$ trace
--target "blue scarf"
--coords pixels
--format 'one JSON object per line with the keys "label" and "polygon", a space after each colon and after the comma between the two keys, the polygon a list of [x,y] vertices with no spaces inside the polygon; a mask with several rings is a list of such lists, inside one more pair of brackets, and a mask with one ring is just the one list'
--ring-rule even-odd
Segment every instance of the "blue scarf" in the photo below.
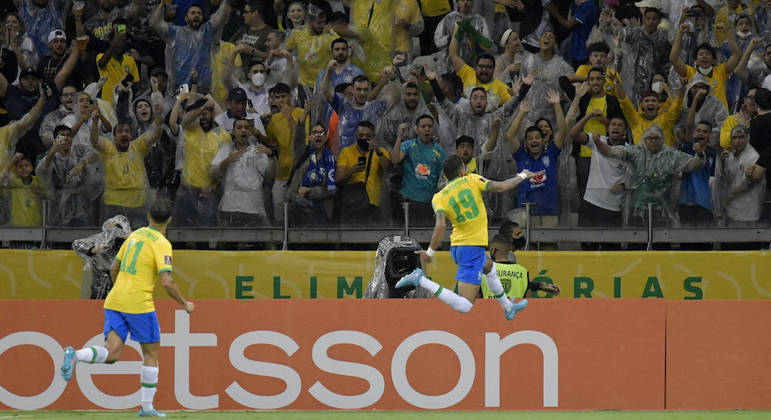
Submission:
{"label": "blue scarf", "polygon": [[336,190],[335,177],[335,158],[331,151],[326,146],[323,150],[321,159],[317,159],[316,154],[312,147],[308,145],[308,164],[303,175],[302,186],[311,188],[324,185],[325,176],[328,190],[332,191]]}

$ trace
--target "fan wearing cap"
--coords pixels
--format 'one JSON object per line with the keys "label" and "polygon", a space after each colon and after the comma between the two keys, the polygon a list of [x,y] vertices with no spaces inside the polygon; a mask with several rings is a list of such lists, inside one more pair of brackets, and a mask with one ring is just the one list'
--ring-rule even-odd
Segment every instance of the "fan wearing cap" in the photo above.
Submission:
{"label": "fan wearing cap", "polygon": [[243,119],[251,121],[253,128],[251,131],[252,135],[261,137],[265,135],[265,129],[259,114],[248,112],[247,107],[248,98],[245,90],[239,87],[230,89],[226,100],[227,110],[216,116],[215,121],[219,127],[229,132],[233,130],[235,120]]}
{"label": "fan wearing cap", "polygon": [[517,31],[508,28],[503,34],[499,43],[500,47],[504,49],[503,53],[496,57],[495,64],[495,70],[494,77],[499,80],[505,83],[511,83],[514,77],[520,73],[522,60],[524,59],[524,50],[522,42]]}
{"label": "fan wearing cap", "polygon": [[640,103],[641,112],[637,111],[631,101],[626,95],[620,78],[617,74],[613,79],[614,83],[614,88],[617,94],[624,116],[628,123],[635,144],[641,143],[641,139],[644,132],[650,127],[654,125],[660,128],[665,134],[666,145],[673,145],[675,141],[673,133],[673,129],[683,107],[683,97],[686,89],[684,84],[682,85],[670,107],[665,113],[659,114],[660,106],[659,96],[653,91],[643,91]]}
{"label": "fan wearing cap", "polygon": [[80,56],[80,51],[75,42],[72,43],[72,47],[69,56],[66,55],[67,51],[67,40],[65,32],[59,28],[50,32],[48,36],[50,55],[42,58],[38,65],[38,72],[43,80],[53,80],[60,91],[66,81],[81,88],[82,84],[77,74],[73,72],[78,63]]}
{"label": "fan wearing cap", "polygon": [[718,98],[728,110],[729,108],[726,95],[726,85],[729,76],[736,68],[742,55],[742,51],[737,42],[733,31],[728,31],[726,27],[716,27],[716,34],[722,34],[732,48],[732,55],[723,63],[716,66],[717,54],[715,49],[712,45],[705,43],[698,46],[695,53],[695,67],[686,65],[680,56],[683,34],[690,29],[687,24],[681,24],[673,43],[669,57],[674,69],[681,77],[690,81],[697,73],[707,79],[711,88],[710,94]]}
{"label": "fan wearing cap", "polygon": [[[67,2],[64,0],[14,0],[13,4],[17,6],[26,31],[26,35],[33,41],[34,48],[38,55],[43,54],[48,48],[48,34],[55,29],[64,27],[64,19],[66,15],[63,11]],[[29,62],[25,65],[34,65],[35,63]],[[11,2],[3,2],[7,4]]]}
{"label": "fan wearing cap", "polygon": [[41,78],[35,69],[27,67],[20,72],[18,86],[14,85],[7,86],[4,99],[8,113],[7,117],[9,121],[19,120],[32,111],[40,100],[44,100],[44,107],[36,115],[32,122],[33,126],[31,130],[27,131],[19,141],[16,150],[28,156],[37,156],[44,152],[46,148],[37,134],[42,120],[39,116],[54,111],[58,106],[58,89],[51,83],[41,83]]}

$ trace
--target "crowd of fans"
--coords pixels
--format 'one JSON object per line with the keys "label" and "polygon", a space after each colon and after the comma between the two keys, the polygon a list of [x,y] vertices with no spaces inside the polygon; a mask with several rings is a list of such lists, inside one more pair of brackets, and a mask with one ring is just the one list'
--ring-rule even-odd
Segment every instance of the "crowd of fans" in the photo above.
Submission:
{"label": "crowd of fans", "polygon": [[771,151],[771,29],[769,0],[383,0],[299,1],[277,0],[15,0],[2,2],[0,73],[0,224],[36,227],[42,220],[40,199],[49,200],[47,220],[52,227],[96,226],[116,215],[124,215],[134,227],[144,224],[146,205],[160,195],[175,201],[174,226],[254,227],[280,225],[287,216],[295,227],[402,225],[407,201],[411,226],[432,225],[431,197],[443,184],[442,161],[456,153],[473,172],[500,181],[526,168],[537,175],[510,194],[485,197],[492,220],[520,220],[528,207],[532,226],[643,226],[652,202],[657,226],[754,226],[765,219],[766,175]]}

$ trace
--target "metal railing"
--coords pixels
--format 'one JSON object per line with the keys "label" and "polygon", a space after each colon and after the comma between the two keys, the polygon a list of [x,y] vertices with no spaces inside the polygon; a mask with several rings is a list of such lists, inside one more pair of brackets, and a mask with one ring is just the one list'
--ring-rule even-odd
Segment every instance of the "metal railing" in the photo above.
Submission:
{"label": "metal railing", "polygon": [[[290,249],[292,245],[311,244],[324,244],[333,247],[339,244],[375,244],[383,237],[389,235],[407,235],[422,243],[430,242],[433,227],[413,227],[410,220],[409,203],[403,203],[404,226],[382,227],[323,227],[317,228],[291,227],[288,205],[284,205],[284,221],[282,227],[239,228],[168,228],[167,235],[170,241],[177,243],[208,243],[210,248],[216,248],[219,243],[259,243],[280,244],[281,249]],[[526,238],[526,250],[537,249],[538,243],[575,243],[590,242],[642,244],[650,251],[656,243],[740,243],[755,242],[768,244],[771,240],[771,230],[765,226],[734,228],[719,227],[699,228],[658,228],[654,226],[653,207],[648,205],[646,218],[649,226],[614,228],[570,227],[545,228],[532,226],[530,214],[532,209],[530,204],[526,204],[524,230]],[[0,243],[4,248],[17,241],[39,242],[42,249],[50,248],[53,244],[70,243],[76,239],[83,238],[100,231],[98,227],[82,228],[48,227],[45,221],[49,203],[43,201],[44,224],[40,227],[0,227]],[[497,227],[490,226],[489,233],[493,236],[497,231]],[[444,237],[445,244],[449,243],[449,228]]]}

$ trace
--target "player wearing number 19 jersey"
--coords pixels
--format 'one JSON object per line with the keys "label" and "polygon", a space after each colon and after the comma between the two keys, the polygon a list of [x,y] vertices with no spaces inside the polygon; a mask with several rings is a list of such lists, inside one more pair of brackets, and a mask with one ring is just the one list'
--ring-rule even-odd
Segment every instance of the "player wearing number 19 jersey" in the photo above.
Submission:
{"label": "player wearing number 19 jersey", "polygon": [[423,275],[422,269],[418,268],[398,282],[396,287],[412,286],[425,288],[457,311],[464,313],[471,309],[473,301],[479,293],[483,276],[504,310],[507,319],[512,319],[516,313],[527,305],[526,300],[514,304],[506,297],[494,267],[487,274],[483,274],[486,258],[485,249],[487,245],[487,215],[482,196],[482,191],[503,192],[515,188],[524,180],[530,177],[532,173],[525,171],[503,182],[491,181],[475,174],[469,174],[468,168],[458,156],[451,156],[443,163],[443,172],[449,182],[442,190],[434,195],[432,200],[436,221],[429,248],[425,251],[417,251],[425,262],[430,262],[444,235],[447,218],[451,221],[453,228],[450,238],[451,244],[450,251],[453,259],[458,266],[456,277],[459,295],[440,286]]}
{"label": "player wearing number 19 jersey", "polygon": [[194,305],[182,297],[171,275],[172,267],[172,246],[165,236],[166,228],[171,219],[171,203],[167,200],[156,200],[151,206],[148,215],[149,226],[138,229],[129,236],[120,249],[111,269],[111,275],[115,283],[104,303],[104,326],[105,346],[94,346],[76,351],[71,347],[65,348],[65,357],[61,369],[62,376],[69,382],[77,362],[96,363],[113,363],[118,360],[125,342],[129,336],[140,343],[143,355],[143,365],[140,371],[141,389],[140,395],[141,405],[140,416],[166,417],[155,409],[152,403],[158,380],[158,356],[160,332],[153,299],[156,277],[160,277],[166,291],[188,312],[192,312]]}

